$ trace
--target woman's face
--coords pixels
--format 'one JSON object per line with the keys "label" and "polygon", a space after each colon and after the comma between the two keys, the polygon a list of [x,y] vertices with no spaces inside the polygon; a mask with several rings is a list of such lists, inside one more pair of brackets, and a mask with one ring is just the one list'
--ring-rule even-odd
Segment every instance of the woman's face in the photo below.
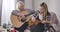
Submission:
{"label": "woman's face", "polygon": [[39,13],[44,13],[45,9],[42,5],[39,10],[41,12]]}
{"label": "woman's face", "polygon": [[18,8],[22,10],[23,8],[24,10],[24,3],[23,5],[22,3],[18,5]]}

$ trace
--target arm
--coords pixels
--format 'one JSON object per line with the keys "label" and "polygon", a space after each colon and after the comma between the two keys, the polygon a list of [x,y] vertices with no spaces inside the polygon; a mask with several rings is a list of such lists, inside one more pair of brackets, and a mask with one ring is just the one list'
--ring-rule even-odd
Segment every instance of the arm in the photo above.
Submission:
{"label": "arm", "polygon": [[52,26],[54,27],[57,32],[59,31],[59,22],[55,13],[52,13],[51,22]]}
{"label": "arm", "polygon": [[51,21],[55,24],[58,25],[59,23],[59,22],[55,13],[52,15],[52,17]]}
{"label": "arm", "polygon": [[12,11],[12,15],[20,16],[19,15],[18,11],[14,10]]}

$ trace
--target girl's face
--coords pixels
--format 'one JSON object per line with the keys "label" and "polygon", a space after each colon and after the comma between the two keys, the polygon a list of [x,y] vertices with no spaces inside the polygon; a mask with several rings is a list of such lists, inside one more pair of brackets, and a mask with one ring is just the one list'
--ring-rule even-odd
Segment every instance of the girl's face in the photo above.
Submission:
{"label": "girl's face", "polygon": [[44,13],[45,9],[42,5],[39,10],[41,12],[39,13]]}

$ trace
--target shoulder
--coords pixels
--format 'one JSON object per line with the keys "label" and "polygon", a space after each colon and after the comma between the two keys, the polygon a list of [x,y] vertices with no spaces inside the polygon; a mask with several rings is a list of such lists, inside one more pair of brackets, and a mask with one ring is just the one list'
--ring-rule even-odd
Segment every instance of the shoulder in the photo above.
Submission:
{"label": "shoulder", "polygon": [[56,16],[56,13],[52,12],[49,13],[53,16]]}
{"label": "shoulder", "polygon": [[17,10],[13,10],[11,14],[15,14],[14,15],[18,13],[18,11]]}
{"label": "shoulder", "polygon": [[16,10],[13,10],[12,13],[18,13],[20,11]]}
{"label": "shoulder", "polygon": [[12,12],[19,12],[17,10],[13,10]]}

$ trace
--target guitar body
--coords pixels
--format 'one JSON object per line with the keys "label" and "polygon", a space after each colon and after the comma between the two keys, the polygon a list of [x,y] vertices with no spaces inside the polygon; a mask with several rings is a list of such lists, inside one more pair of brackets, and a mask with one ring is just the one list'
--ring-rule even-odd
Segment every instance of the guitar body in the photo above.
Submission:
{"label": "guitar body", "polygon": [[[21,21],[21,17],[19,17],[15,15],[11,15],[11,21],[13,25],[13,27],[19,28],[23,26],[25,22],[23,22]],[[27,11],[21,11],[23,12],[19,12],[25,15],[29,14],[29,12]],[[29,21],[29,16],[25,17],[28,19],[25,21]]]}
{"label": "guitar body", "polygon": [[19,20],[18,16],[12,15],[11,14],[11,19],[13,26],[17,28],[21,27],[24,23],[20,21]]}

